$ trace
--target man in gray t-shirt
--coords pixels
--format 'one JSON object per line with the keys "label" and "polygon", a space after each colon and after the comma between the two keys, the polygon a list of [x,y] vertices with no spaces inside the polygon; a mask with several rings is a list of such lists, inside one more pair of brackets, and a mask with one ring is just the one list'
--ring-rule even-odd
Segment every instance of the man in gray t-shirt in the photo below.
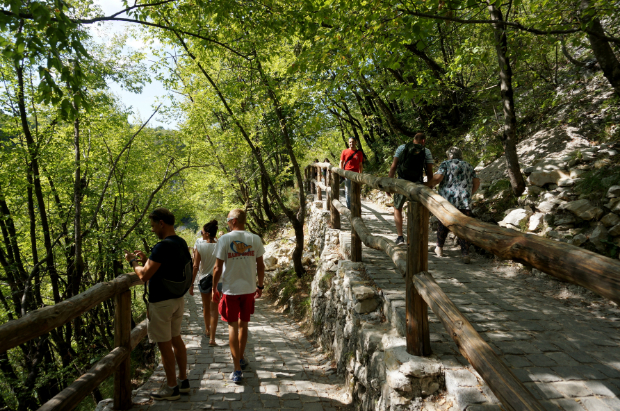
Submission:
{"label": "man in gray t-shirt", "polygon": [[[431,179],[433,175],[433,166],[434,162],[430,150],[424,147],[426,142],[426,137],[424,133],[417,133],[413,139],[413,148],[410,143],[400,145],[395,152],[393,162],[390,169],[388,177],[392,179],[399,168],[399,174],[398,178],[421,183],[423,182],[423,171],[427,176],[427,180]],[[396,240],[396,246],[404,242],[402,227],[402,209],[406,200],[405,196],[398,194],[394,194],[394,218],[398,236]],[[420,168],[419,172],[413,180],[401,174],[403,172],[402,167],[399,167],[399,163],[405,161],[413,167]],[[412,154],[416,152],[415,147],[421,147],[421,150],[416,154]],[[404,157],[416,155],[415,159],[409,159]]]}

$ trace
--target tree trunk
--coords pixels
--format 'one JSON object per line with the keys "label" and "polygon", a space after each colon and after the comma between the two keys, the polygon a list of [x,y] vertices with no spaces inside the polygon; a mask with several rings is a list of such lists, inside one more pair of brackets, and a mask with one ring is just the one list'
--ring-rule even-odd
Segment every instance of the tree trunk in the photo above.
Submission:
{"label": "tree trunk", "polygon": [[51,279],[54,302],[58,304],[61,300],[59,289],[59,280],[57,271],[55,265],[54,255],[52,251],[52,245],[49,225],[43,193],[40,180],[40,173],[39,169],[37,147],[31,133],[26,110],[24,90],[23,68],[18,63],[15,65],[18,82],[18,87],[17,100],[22,128],[26,141],[30,163],[30,168],[32,173],[34,193],[39,211],[40,223],[43,235],[44,243],[47,255],[46,260],[46,266]]}
{"label": "tree trunk", "polygon": [[595,17],[596,10],[590,5],[590,0],[581,0],[580,8],[581,14],[581,21],[587,27],[586,31],[594,54],[602,70],[604,75],[614,89],[616,95],[620,96],[620,63],[608,42],[601,37],[606,35],[599,19]]}
{"label": "tree trunk", "polygon": [[262,205],[263,209],[267,217],[270,222],[274,222],[278,219],[272,210],[270,203],[268,199],[268,184],[266,180],[268,177],[261,173],[261,183]]}
{"label": "tree trunk", "polygon": [[[520,196],[525,189],[525,182],[521,173],[516,148],[517,139],[516,134],[516,117],[515,113],[512,83],[512,71],[507,53],[508,51],[507,38],[504,26],[500,24],[493,24],[496,50],[498,60],[502,102],[505,122],[502,134],[502,140],[508,173],[513,192],[516,196]],[[496,8],[491,2],[488,6],[491,20],[500,22],[504,20],[500,9]]]}
{"label": "tree trunk", "polygon": [[74,256],[72,278],[72,285],[71,295],[75,295],[79,294],[79,287],[81,280],[83,270],[82,251],[81,218],[82,178],[81,174],[80,131],[80,126],[79,119],[75,119],[74,124],[74,144],[75,156],[74,165],[75,169],[74,184],[74,207],[75,211],[74,220]]}

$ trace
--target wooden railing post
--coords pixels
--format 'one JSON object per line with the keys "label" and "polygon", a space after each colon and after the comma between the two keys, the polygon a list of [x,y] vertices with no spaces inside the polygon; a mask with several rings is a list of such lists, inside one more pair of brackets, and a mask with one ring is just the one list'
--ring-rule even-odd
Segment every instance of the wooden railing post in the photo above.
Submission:
{"label": "wooden railing post", "polygon": [[414,275],[428,270],[428,240],[429,212],[420,202],[408,201],[407,214],[407,236],[408,244],[407,261],[406,294],[407,331],[406,340],[408,353],[417,356],[427,356],[431,354],[430,339],[428,320],[428,307],[426,303],[416,290],[413,280]]}
{"label": "wooden railing post", "polygon": [[337,209],[332,203],[333,200],[339,200],[340,188],[340,176],[336,173],[330,172],[331,196],[329,203],[330,215],[330,223],[332,229],[341,229],[340,215]]}
{"label": "wooden railing post", "polygon": [[331,173],[329,169],[326,169],[326,175],[325,173],[324,183],[326,187],[326,209],[329,209],[331,212],[331,204],[332,200],[331,189]]}
{"label": "wooden railing post", "polygon": [[[128,290],[115,295],[115,347],[124,347],[131,351],[131,292]],[[119,410],[129,410],[132,406],[131,396],[132,392],[131,387],[131,356],[127,356],[122,362],[114,374],[114,409]]]}
{"label": "wooden railing post", "polygon": [[307,166],[304,170],[304,188],[306,193],[309,193],[309,189],[308,182],[309,182],[308,175],[308,168]]}
{"label": "wooden railing post", "polygon": [[[353,181],[351,181],[351,213],[352,219],[356,217],[361,217],[361,184]],[[362,243],[361,239],[354,229],[351,223],[351,262],[362,262]]]}
{"label": "wooden railing post", "polygon": [[[320,168],[320,167],[317,166],[315,169],[317,173],[317,177],[316,181],[319,182],[321,182],[322,172]],[[317,199],[318,201],[322,201],[322,191],[320,187],[318,186],[316,187],[317,193]]]}

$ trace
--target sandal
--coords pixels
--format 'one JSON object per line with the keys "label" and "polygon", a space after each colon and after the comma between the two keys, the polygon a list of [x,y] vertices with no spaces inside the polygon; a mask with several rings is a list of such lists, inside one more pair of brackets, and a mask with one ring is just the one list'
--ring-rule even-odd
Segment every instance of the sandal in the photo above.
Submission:
{"label": "sandal", "polygon": [[215,341],[214,339],[213,341],[209,341],[209,346],[214,347],[218,346],[216,342]]}

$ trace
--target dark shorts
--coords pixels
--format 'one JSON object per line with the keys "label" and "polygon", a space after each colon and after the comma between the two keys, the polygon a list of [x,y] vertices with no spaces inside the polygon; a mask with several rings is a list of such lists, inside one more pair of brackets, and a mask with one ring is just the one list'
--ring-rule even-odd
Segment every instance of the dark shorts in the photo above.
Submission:
{"label": "dark shorts", "polygon": [[[393,197],[394,199],[394,208],[397,209],[401,210],[402,209],[404,205],[408,200],[405,196],[396,193]],[[398,177],[398,179],[403,179],[402,177]]]}
{"label": "dark shorts", "polygon": [[[201,286],[201,282],[199,280],[198,283],[198,288],[201,293],[209,293],[209,295],[212,291],[212,287],[208,287],[207,289],[203,289]],[[218,291],[221,293],[222,293],[222,282],[220,281],[217,286]],[[212,276],[210,273],[209,276]]]}
{"label": "dark shorts", "polygon": [[250,321],[250,317],[254,312],[254,308],[255,302],[254,297],[254,293],[249,294],[239,295],[228,295],[224,294],[221,299],[218,307],[222,320],[226,322],[236,322],[240,319],[241,321],[248,322]]}
{"label": "dark shorts", "polygon": [[396,193],[395,195],[394,193],[394,208],[397,209],[402,209],[407,199],[405,196]]}

